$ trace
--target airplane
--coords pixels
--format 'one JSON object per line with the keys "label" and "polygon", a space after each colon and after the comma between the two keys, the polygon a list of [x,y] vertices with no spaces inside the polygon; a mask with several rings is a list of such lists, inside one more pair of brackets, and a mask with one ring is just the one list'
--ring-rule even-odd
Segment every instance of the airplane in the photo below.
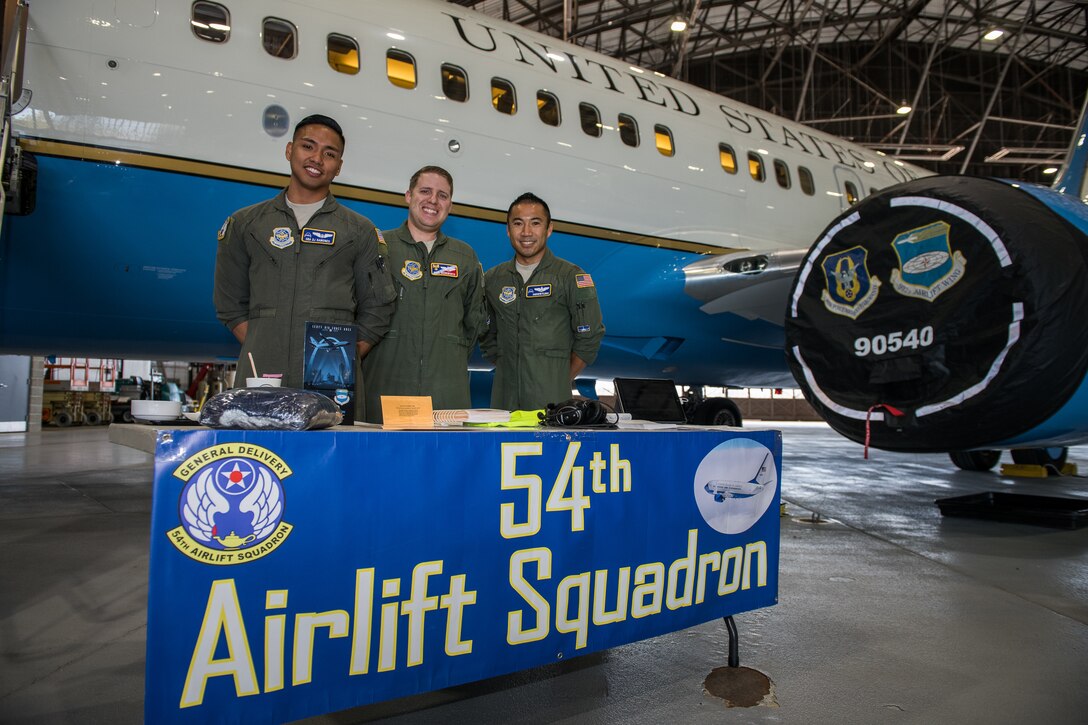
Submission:
{"label": "airplane", "polygon": [[880,190],[830,222],[803,260],[790,295],[786,323],[788,360],[809,401],[838,432],[868,446],[913,452],[948,452],[955,466],[978,472],[995,467],[1003,449],[1011,449],[1014,463],[1063,469],[1070,445],[1085,442],[1088,423],[1088,330],[1083,321],[1088,305],[1088,199],[1084,180],[1088,151],[1088,101],[1062,172],[1051,188],[973,177],[932,176]]}
{"label": "airplane", "polygon": [[715,502],[721,503],[728,499],[734,499],[749,498],[762,492],[768,483],[774,482],[774,476],[762,481],[767,475],[767,463],[770,458],[770,454],[768,451],[755,475],[747,480],[723,479],[714,479],[707,482],[704,486],[704,490],[712,495]]}
{"label": "airplane", "polygon": [[0,239],[0,352],[195,360],[234,359],[239,345],[216,320],[211,300],[216,231],[233,210],[269,198],[286,183],[283,149],[294,122],[308,113],[323,112],[340,120],[347,139],[344,168],[332,193],[384,229],[400,225],[405,215],[403,190],[413,170],[434,162],[450,170],[455,180],[454,208],[443,231],[473,244],[485,268],[509,258],[504,212],[515,195],[530,190],[548,200],[556,220],[551,249],[591,273],[599,292],[607,330],[601,352],[586,376],[667,378],[691,389],[696,423],[741,422],[732,401],[702,395],[703,386],[789,387],[783,313],[793,280],[817,229],[881,189],[924,178],[931,172],[651,71],[437,0],[370,1],[346,0],[232,0],[186,3],[35,0],[29,10],[21,82],[14,90],[8,209]]}

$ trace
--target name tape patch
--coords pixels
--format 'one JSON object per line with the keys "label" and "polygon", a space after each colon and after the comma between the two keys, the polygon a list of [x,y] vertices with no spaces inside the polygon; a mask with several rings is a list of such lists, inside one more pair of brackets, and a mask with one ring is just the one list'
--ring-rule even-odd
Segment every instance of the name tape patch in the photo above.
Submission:
{"label": "name tape patch", "polygon": [[328,245],[333,245],[335,241],[335,231],[310,228],[304,228],[302,231],[302,242],[306,243]]}
{"label": "name tape patch", "polygon": [[526,287],[526,297],[529,298],[550,297],[552,293],[552,284],[539,284],[537,285],[530,285]]}
{"label": "name tape patch", "polygon": [[458,265],[450,263],[432,262],[430,265],[430,272],[432,276],[439,276],[457,278],[459,275]]}

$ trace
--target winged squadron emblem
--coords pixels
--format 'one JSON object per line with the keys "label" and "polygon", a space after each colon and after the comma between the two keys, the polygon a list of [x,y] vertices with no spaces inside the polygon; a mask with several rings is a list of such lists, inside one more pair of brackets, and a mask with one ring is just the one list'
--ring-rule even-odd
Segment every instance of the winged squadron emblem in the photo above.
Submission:
{"label": "winged squadron emblem", "polygon": [[235,549],[259,542],[275,530],[283,514],[283,499],[281,485],[266,467],[248,459],[237,458],[226,460],[201,472],[185,494],[182,507],[182,516],[189,534],[194,538],[214,548]]}

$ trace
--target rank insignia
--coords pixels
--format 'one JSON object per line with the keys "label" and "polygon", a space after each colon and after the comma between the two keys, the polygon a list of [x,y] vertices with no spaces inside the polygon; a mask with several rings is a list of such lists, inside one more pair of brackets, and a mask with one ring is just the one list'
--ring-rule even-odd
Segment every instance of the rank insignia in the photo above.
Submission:
{"label": "rank insignia", "polygon": [[404,277],[410,280],[415,281],[421,279],[423,275],[421,265],[418,261],[410,260],[406,260],[402,269],[401,272]]}
{"label": "rank insignia", "polygon": [[526,287],[526,298],[533,298],[550,297],[552,293],[552,284],[539,284],[537,285],[530,285]]}
{"label": "rank insignia", "polygon": [[950,249],[949,234],[950,226],[945,222],[940,221],[896,235],[891,244],[900,261],[900,267],[890,272],[890,282],[895,290],[905,296],[918,298],[931,302],[963,278],[966,261],[961,252],[954,252]]}
{"label": "rank insignia", "polygon": [[335,231],[314,229],[312,228],[304,228],[302,231],[302,243],[308,243],[326,245],[333,245],[335,241]]}
{"label": "rank insignia", "polygon": [[430,265],[430,272],[432,276],[439,276],[457,278],[459,275],[458,265],[449,263],[433,262]]}
{"label": "rank insignia", "polygon": [[577,274],[575,277],[577,288],[585,288],[594,287],[594,283],[590,274]]}
{"label": "rank insignia", "polygon": [[228,217],[224,222],[217,234],[218,241],[221,241],[225,238],[227,230],[233,217]]}
{"label": "rank insignia", "polygon": [[287,227],[278,227],[273,229],[272,235],[269,240],[273,246],[282,249],[291,246],[295,241],[293,237],[291,229]]}
{"label": "rank insignia", "polygon": [[830,312],[855,319],[875,302],[881,283],[877,278],[870,275],[866,265],[867,251],[859,245],[848,250],[825,257],[821,264],[825,275],[827,287],[822,293],[821,298],[825,306]]}
{"label": "rank insignia", "polygon": [[509,304],[515,301],[516,297],[516,288],[513,286],[503,286],[498,300],[504,304]]}

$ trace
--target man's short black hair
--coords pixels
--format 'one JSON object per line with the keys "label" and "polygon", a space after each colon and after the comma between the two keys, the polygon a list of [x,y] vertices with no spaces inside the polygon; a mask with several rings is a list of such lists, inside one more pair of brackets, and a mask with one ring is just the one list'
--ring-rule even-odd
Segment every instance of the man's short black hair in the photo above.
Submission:
{"label": "man's short black hair", "polygon": [[546,216],[545,221],[551,224],[551,215],[549,206],[544,200],[531,192],[525,192],[519,196],[513,201],[508,209],[507,219],[509,224],[510,217],[513,209],[516,205],[524,203],[534,204],[538,204],[542,206]]}
{"label": "man's short black hair", "polygon": [[341,127],[337,121],[328,116],[320,114],[312,114],[299,121],[294,128],[293,137],[297,136],[301,128],[308,125],[319,125],[324,126],[334,131],[340,138],[342,146],[347,144]]}

